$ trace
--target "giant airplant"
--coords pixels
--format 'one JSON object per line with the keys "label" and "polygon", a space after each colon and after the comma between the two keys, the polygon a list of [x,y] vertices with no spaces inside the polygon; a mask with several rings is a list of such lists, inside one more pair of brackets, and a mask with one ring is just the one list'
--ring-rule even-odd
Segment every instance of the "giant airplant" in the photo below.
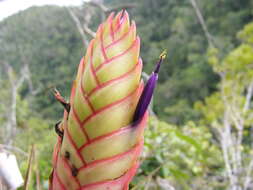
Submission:
{"label": "giant airplant", "polygon": [[162,55],[159,60],[154,71],[151,75],[145,86],[141,79],[142,67],[142,61],[139,56],[140,48],[140,39],[136,34],[136,26],[134,22],[130,22],[128,14],[125,10],[115,15],[111,14],[106,21],[99,26],[95,37],[90,43],[87,49],[86,55],[81,59],[76,78],[73,84],[69,104],[64,100],[56,89],[55,97],[63,104],[65,108],[63,120],[55,125],[56,131],[59,135],[57,143],[54,150],[53,161],[53,171],[50,178],[50,190],[128,190],[128,186],[138,167],[139,163],[139,158],[143,144],[143,134],[146,124],[148,116],[147,108],[150,102],[158,77],[159,68],[164,56]]}

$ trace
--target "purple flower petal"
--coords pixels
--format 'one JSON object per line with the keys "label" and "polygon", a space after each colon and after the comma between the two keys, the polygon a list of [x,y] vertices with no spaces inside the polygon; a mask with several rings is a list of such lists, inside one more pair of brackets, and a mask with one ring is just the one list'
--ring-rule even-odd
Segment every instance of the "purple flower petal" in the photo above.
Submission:
{"label": "purple flower petal", "polygon": [[141,120],[141,119],[144,115],[151,101],[151,99],[153,95],[154,89],[155,89],[158,78],[158,74],[160,67],[160,66],[162,62],[165,57],[164,55],[161,55],[159,60],[156,65],[156,67],[154,71],[151,75],[149,79],[146,84],[142,93],[136,109],[135,112],[133,120],[133,122],[137,122],[137,121]]}
{"label": "purple flower petal", "polygon": [[142,118],[146,111],[151,100],[154,91],[155,85],[156,87],[156,82],[158,78],[158,74],[157,74],[153,72],[147,83],[144,88],[143,92],[142,93],[136,109],[134,116],[133,122],[134,122]]}

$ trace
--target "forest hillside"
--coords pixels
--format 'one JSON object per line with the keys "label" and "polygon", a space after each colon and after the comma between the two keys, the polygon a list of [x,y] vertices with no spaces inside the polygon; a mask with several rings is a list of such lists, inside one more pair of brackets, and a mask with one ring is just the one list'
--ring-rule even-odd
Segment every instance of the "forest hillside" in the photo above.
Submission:
{"label": "forest hillside", "polygon": [[[151,73],[161,52],[166,49],[168,54],[161,69],[158,86],[154,96],[151,108],[152,112],[146,132],[145,144],[141,166],[129,189],[159,190],[157,189],[198,190],[202,189],[211,190],[246,190],[253,189],[253,134],[253,97],[253,1],[249,0],[234,1],[230,0],[169,0],[116,0],[104,0],[104,6],[117,10],[122,5],[132,5],[126,8],[131,18],[136,21],[137,32],[141,39],[141,56],[143,60],[144,70],[143,78]],[[54,98],[53,91],[56,87],[67,100],[70,95],[70,89],[76,73],[78,65],[86,50],[85,40],[89,41],[92,37],[88,32],[82,33],[71,13],[75,13],[81,23],[86,23],[87,28],[95,32],[102,18],[100,7],[84,3],[82,7],[63,7],[53,6],[33,7],[0,21],[0,150],[1,146],[16,154],[23,177],[27,169],[27,157],[33,143],[36,148],[36,162],[32,176],[29,189],[36,189],[38,181],[42,189],[48,189],[48,180],[51,170],[52,153],[57,136],[54,130],[54,124],[62,118],[63,108]],[[103,16],[107,16],[110,12],[105,12]],[[16,147],[19,151],[14,150],[10,147]]]}

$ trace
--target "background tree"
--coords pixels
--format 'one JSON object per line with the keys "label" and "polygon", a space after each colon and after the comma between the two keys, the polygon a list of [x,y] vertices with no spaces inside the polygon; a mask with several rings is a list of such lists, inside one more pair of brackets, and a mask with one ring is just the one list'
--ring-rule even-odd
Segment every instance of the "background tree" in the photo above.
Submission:
{"label": "background tree", "polygon": [[[252,77],[252,24],[249,25],[236,36],[236,33],[252,20],[252,0],[232,1],[227,0],[219,1],[195,0],[216,49],[208,50],[209,46],[206,35],[194,8],[189,0],[161,0],[157,1],[149,0],[103,0],[103,7],[99,7],[98,1],[92,1],[93,5],[85,4],[81,7],[69,7],[74,13],[83,28],[83,24],[87,22],[88,28],[95,31],[102,17],[107,14],[109,9],[123,5],[135,5],[128,10],[138,25],[138,31],[142,41],[141,56],[144,61],[144,68],[146,73],[150,73],[153,68],[155,60],[163,49],[168,49],[168,64],[164,64],[161,73],[157,92],[154,97],[154,112],[159,119],[151,117],[149,127],[146,132],[146,141],[142,167],[131,187],[138,189],[208,189],[223,190],[231,188],[243,189],[252,187],[251,135],[252,111],[251,89]],[[17,156],[24,175],[27,166],[27,158],[22,152],[28,152],[32,143],[36,144],[41,189],[47,189],[47,181],[51,166],[51,157],[55,136],[53,126],[62,116],[58,114],[62,108],[55,100],[52,94],[52,88],[57,87],[67,99],[76,68],[84,52],[84,41],[76,24],[66,8],[54,6],[31,7],[0,22],[0,61],[6,63],[7,67],[0,65],[0,144],[4,143],[7,118],[11,116],[11,85],[6,68],[10,68],[15,84],[27,73],[23,84],[17,89],[16,104],[16,135],[13,139],[12,146],[23,151],[12,150]],[[30,188],[35,190],[37,181],[33,175]],[[85,21],[85,15],[90,15],[89,22]],[[86,39],[90,40],[90,34],[84,33]]]}
{"label": "background tree", "polygon": [[206,125],[210,126],[216,136],[217,140],[220,145],[223,155],[226,176],[229,184],[228,189],[237,190],[246,190],[253,187],[252,174],[253,167],[252,150],[253,141],[252,137],[253,125],[252,127],[253,111],[252,103],[253,89],[253,48],[252,44],[253,34],[253,25],[252,23],[245,26],[243,30],[238,33],[238,37],[244,42],[242,44],[233,50],[221,61],[218,59],[217,50],[214,49],[210,51],[210,62],[215,72],[220,75],[219,91],[213,94],[205,99],[205,104],[196,104],[196,107],[202,111],[204,117],[201,121]]}

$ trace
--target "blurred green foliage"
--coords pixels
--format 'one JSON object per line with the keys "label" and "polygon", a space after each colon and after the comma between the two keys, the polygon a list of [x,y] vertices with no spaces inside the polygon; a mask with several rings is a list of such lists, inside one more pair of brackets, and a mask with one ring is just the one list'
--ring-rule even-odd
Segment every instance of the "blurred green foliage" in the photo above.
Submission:
{"label": "blurred green foliage", "polygon": [[[159,186],[159,178],[164,178],[170,181],[172,186],[177,189],[191,189],[194,185],[194,189],[202,189],[206,179],[206,177],[214,175],[220,175],[222,171],[222,162],[221,153],[217,145],[212,143],[212,135],[206,126],[198,126],[193,122],[190,121],[180,129],[178,126],[168,124],[168,123],[161,121],[156,118],[152,117],[149,123],[149,127],[146,131],[145,136],[145,145],[143,158],[141,168],[137,176],[133,182],[134,187],[137,189],[144,189],[148,185],[152,187],[148,189],[157,189]],[[208,182],[212,185],[211,181]]]}
{"label": "blurred green foliage", "polygon": [[[219,127],[224,111],[224,102],[222,102],[220,73],[227,72],[224,90],[227,96],[233,98],[236,86],[236,100],[240,106],[245,99],[244,87],[253,75],[252,63],[253,59],[253,24],[249,23],[252,19],[252,1],[248,0],[237,1],[221,0],[209,1],[205,0],[197,1],[205,19],[208,28],[213,37],[216,48],[210,49],[201,26],[189,1],[168,0],[136,0],[104,0],[108,6],[121,3],[134,2],[137,6],[129,11],[131,16],[137,23],[137,30],[142,42],[141,55],[144,62],[144,71],[150,74],[156,60],[163,49],[168,49],[168,58],[162,68],[159,78],[159,85],[154,97],[154,111],[157,117],[151,117],[146,132],[146,138],[141,167],[131,186],[134,190],[147,189],[153,190],[174,188],[180,190],[197,189],[206,189],[225,190],[228,182],[224,178],[224,163],[220,146],[212,127]],[[0,49],[0,61],[7,61],[18,74],[23,64],[27,62],[30,66],[34,90],[38,90],[37,96],[30,96],[28,83],[19,90],[17,109],[18,133],[13,144],[28,153],[31,145],[35,143],[38,156],[38,169],[43,189],[47,189],[51,166],[52,151],[56,137],[53,126],[61,117],[63,108],[54,100],[52,93],[52,87],[57,87],[65,97],[69,97],[70,89],[80,59],[84,53],[82,41],[74,23],[65,8],[50,6],[34,7],[10,17],[0,23],[0,41],[2,45]],[[0,98],[6,103],[0,105],[0,115],[4,113],[9,100],[9,88],[4,71],[0,69]],[[27,157],[17,154],[23,175],[27,167]],[[248,157],[250,150],[249,141],[245,141],[244,145]],[[253,122],[250,116],[252,112],[248,112],[248,118],[245,125],[249,126]],[[4,133],[4,128],[0,127],[0,144]],[[6,121],[5,117],[0,117],[0,125],[3,126]],[[97,18],[95,18],[92,28],[97,28]],[[35,189],[35,175],[30,189]],[[245,130],[245,136],[249,137],[249,131]]]}
{"label": "blurred green foliage", "polygon": [[[194,120],[198,119],[198,113],[192,109],[194,102],[198,100],[202,100],[207,96],[216,90],[216,85],[218,81],[218,76],[212,70],[208,63],[208,57],[206,53],[208,49],[208,44],[203,31],[189,0],[184,0],[180,1],[174,0],[161,0],[157,1],[149,0],[139,0],[137,8],[130,10],[131,14],[137,23],[138,31],[142,41],[142,56],[145,65],[144,70],[149,73],[153,68],[154,63],[161,50],[165,48],[168,50],[168,63],[165,63],[159,77],[159,84],[155,98],[154,105],[155,112],[164,120],[178,124],[183,124],[190,119]],[[236,33],[246,24],[252,20],[252,1],[244,0],[239,2],[227,0],[218,1],[198,0],[197,2],[207,25],[209,31],[213,37],[214,43],[220,51],[222,57],[234,48],[239,42],[236,37]],[[133,0],[127,0],[126,2],[137,2]],[[184,103],[184,109],[181,108]]]}

